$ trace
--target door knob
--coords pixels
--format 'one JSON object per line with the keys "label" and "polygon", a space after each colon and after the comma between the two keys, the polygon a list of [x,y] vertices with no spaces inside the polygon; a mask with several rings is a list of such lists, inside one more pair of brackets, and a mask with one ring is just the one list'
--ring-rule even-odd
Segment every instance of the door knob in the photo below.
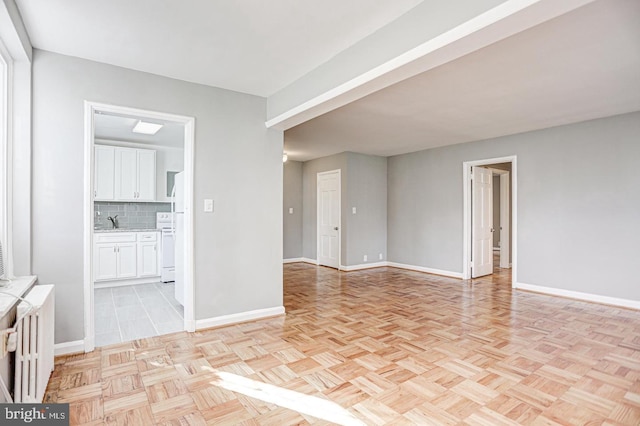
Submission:
{"label": "door knob", "polygon": [[334,230],[338,231],[336,230],[340,229],[338,227],[334,227]]}

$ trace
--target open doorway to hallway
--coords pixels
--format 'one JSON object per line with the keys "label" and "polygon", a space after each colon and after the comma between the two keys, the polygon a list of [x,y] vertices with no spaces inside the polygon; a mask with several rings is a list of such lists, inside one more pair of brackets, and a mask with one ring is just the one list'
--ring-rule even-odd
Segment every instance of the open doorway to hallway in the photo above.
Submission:
{"label": "open doorway to hallway", "polygon": [[512,286],[515,282],[517,225],[516,206],[517,195],[516,156],[472,161],[463,163],[464,229],[463,254],[463,279],[469,279],[493,274],[497,268],[506,269],[513,267]]}

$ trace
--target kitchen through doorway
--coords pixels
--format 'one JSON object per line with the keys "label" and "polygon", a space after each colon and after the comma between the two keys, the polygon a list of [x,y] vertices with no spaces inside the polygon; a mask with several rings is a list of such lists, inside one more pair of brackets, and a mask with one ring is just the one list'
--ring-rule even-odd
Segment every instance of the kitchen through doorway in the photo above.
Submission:
{"label": "kitchen through doorway", "polygon": [[85,224],[85,352],[98,347],[185,330],[192,331],[195,325],[193,310],[193,253],[187,247],[192,247],[193,235],[192,201],[193,195],[193,118],[87,102],[85,110],[85,182],[88,188],[86,199]]}

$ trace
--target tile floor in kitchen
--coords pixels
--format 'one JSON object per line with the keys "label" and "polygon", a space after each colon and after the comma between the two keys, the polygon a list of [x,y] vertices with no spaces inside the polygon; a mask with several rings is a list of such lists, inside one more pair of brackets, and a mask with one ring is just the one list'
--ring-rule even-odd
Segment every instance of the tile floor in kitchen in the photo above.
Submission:
{"label": "tile floor in kitchen", "polygon": [[96,347],[147,337],[156,336],[183,330],[183,306],[178,303],[174,296],[174,283],[159,283],[155,283],[95,289],[94,300]]}

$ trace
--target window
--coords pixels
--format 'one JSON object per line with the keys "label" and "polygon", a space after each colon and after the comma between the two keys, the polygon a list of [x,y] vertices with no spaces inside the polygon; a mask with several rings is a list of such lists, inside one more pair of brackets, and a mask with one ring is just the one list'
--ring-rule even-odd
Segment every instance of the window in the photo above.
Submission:
{"label": "window", "polygon": [[11,178],[10,145],[11,130],[10,123],[10,102],[11,88],[10,84],[11,80],[12,63],[6,47],[0,41],[0,244],[2,248],[2,259],[3,263],[0,267],[6,277],[12,277],[11,247],[10,232],[11,232],[10,223],[11,216],[10,211],[10,182]]}

